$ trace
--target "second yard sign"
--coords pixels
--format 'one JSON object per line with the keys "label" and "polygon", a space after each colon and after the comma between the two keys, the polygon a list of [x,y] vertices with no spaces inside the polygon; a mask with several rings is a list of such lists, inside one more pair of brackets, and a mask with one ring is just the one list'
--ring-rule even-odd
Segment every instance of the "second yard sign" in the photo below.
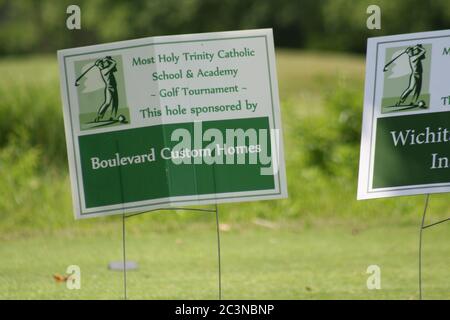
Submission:
{"label": "second yard sign", "polygon": [[363,199],[393,196],[446,192],[450,191],[450,31],[441,31],[372,38],[368,42],[367,53],[365,93],[358,190],[358,199]]}

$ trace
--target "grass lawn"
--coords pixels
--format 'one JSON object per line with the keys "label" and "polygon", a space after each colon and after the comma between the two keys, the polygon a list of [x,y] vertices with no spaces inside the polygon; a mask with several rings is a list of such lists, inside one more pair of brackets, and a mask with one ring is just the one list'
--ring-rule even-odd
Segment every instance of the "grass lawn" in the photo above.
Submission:
{"label": "grass lawn", "polygon": [[[414,226],[395,226],[391,225],[371,227],[333,225],[305,227],[301,225],[279,226],[275,224],[275,228],[266,228],[254,225],[231,225],[230,231],[222,232],[223,299],[418,299],[418,228]],[[121,225],[118,221],[108,233],[80,234],[61,233],[52,235],[14,238],[3,241],[0,250],[0,299],[121,299],[123,294],[123,280],[121,272],[107,270],[108,261],[121,261]],[[130,232],[127,236],[127,259],[137,261],[140,269],[128,272],[128,298],[134,299],[217,299],[217,266],[216,239],[213,216],[210,223],[164,232]],[[450,243],[448,239],[449,226],[445,224],[425,231],[424,246],[424,299],[450,299]],[[64,283],[56,283],[51,276],[55,273],[64,274],[67,265],[78,264],[81,269],[81,290],[68,290]],[[366,269],[371,263],[381,267],[381,290],[368,290]]]}

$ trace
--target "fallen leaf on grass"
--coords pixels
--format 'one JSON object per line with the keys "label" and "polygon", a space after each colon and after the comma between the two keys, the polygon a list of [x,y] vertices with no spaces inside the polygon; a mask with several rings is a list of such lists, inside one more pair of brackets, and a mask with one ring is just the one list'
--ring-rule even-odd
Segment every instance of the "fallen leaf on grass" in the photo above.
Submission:
{"label": "fallen leaf on grass", "polygon": [[54,274],[53,277],[56,282],[66,282],[69,278],[70,276],[68,275]]}

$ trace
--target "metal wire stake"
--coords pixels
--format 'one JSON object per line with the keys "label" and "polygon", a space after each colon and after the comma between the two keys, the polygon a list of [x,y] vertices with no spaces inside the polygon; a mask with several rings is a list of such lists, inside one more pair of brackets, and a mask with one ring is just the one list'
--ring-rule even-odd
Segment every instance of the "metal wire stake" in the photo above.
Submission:
{"label": "metal wire stake", "polygon": [[217,242],[218,262],[218,280],[219,296],[219,300],[223,299],[222,298],[221,278],[221,264],[220,237],[219,218],[219,213],[217,203],[215,204],[216,220]]}
{"label": "metal wire stake", "polygon": [[[122,208],[122,240],[123,262],[123,269],[124,291],[124,300],[127,300],[127,285],[126,264],[126,244],[125,219],[126,217],[125,212]],[[119,167],[119,178],[121,189],[121,201],[123,205],[124,203],[124,192],[123,187],[122,170],[120,165]],[[116,140],[116,149],[119,154],[120,152],[119,143],[117,139]]]}
{"label": "metal wire stake", "polygon": [[428,194],[427,194],[421,224],[420,230],[419,245],[419,299],[422,300],[422,232],[423,234],[425,220],[426,214],[428,207],[429,199],[430,195]]}
{"label": "metal wire stake", "polygon": [[123,271],[124,291],[124,300],[127,300],[127,279],[126,260],[126,243],[125,236],[126,238],[125,229],[125,215],[123,212],[122,217],[122,236],[123,256]]}

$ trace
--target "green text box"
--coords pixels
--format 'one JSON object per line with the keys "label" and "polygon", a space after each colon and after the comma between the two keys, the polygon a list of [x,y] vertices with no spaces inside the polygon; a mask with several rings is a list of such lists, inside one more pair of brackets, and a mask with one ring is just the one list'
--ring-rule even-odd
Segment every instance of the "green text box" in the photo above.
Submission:
{"label": "green text box", "polygon": [[[193,135],[194,123],[173,124],[152,126],[90,135],[84,135],[79,137],[80,152],[86,208],[90,208],[146,200],[150,200],[168,197],[200,195],[215,193],[221,193],[266,190],[274,190],[274,175],[261,175],[261,163],[249,164],[247,160],[245,164],[184,164],[176,165],[170,160],[160,158],[160,150],[165,147],[173,148],[178,142],[171,142],[171,134],[175,129],[185,128]],[[91,157],[108,158],[113,158],[117,152],[122,156],[130,156],[147,153],[151,147],[155,148],[156,161],[117,167],[93,170],[91,162]],[[203,132],[211,127],[220,130],[225,138],[225,129],[264,129],[269,130],[269,117],[211,121],[202,123]],[[266,136],[266,144],[269,150],[263,152],[270,155],[270,137]],[[203,142],[203,148],[211,142]]]}
{"label": "green text box", "polygon": [[402,116],[382,118],[377,119],[377,125],[374,164],[373,184],[373,188],[382,188],[450,182],[450,169],[430,169],[432,164],[432,154],[436,153],[442,156],[450,157],[450,142],[416,144],[412,145],[408,144],[404,146],[399,145],[396,147],[393,142],[391,131],[414,130],[416,135],[426,131],[427,126],[433,132],[450,127],[450,112],[438,112],[440,113],[421,114]]}

